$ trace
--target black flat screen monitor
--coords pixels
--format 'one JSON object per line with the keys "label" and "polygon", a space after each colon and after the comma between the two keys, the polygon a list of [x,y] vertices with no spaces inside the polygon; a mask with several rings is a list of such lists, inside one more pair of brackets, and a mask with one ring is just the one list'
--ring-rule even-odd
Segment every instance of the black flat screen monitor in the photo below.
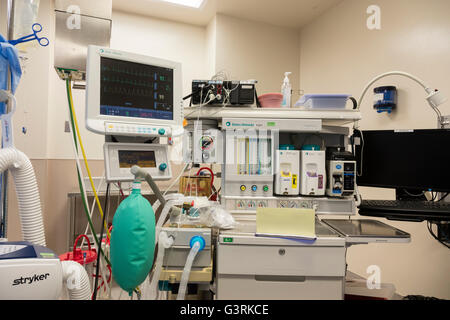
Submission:
{"label": "black flat screen monitor", "polygon": [[373,131],[362,131],[361,144],[356,146],[356,156],[358,160],[358,176],[357,181],[359,186],[402,189],[422,191],[450,192],[450,129],[434,129],[430,130]]}

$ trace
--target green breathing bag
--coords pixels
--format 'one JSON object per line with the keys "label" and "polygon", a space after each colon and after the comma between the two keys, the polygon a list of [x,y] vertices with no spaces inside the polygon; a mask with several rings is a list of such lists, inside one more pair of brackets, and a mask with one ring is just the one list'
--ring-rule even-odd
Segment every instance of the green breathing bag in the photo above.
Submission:
{"label": "green breathing bag", "polygon": [[132,192],[126,199],[122,201],[115,213],[113,220],[113,226],[111,234],[110,251],[113,277],[120,287],[131,295],[134,289],[144,281],[149,273],[153,264],[154,257],[155,235],[155,217],[153,209],[150,203],[141,195],[140,183],[134,182]]}

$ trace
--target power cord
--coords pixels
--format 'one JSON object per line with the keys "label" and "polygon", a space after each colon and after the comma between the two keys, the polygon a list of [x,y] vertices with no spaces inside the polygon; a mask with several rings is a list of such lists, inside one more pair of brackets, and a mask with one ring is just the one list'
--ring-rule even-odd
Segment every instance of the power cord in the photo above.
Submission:
{"label": "power cord", "polygon": [[440,200],[437,201],[440,202],[446,199],[450,193],[446,193]]}
{"label": "power cord", "polygon": [[430,297],[419,295],[409,295],[405,297],[401,300],[405,300],[422,301],[439,301],[442,300],[434,297]]}
{"label": "power cord", "polygon": [[413,194],[409,193],[406,189],[403,190],[408,196],[413,197],[421,197],[423,196],[425,192],[423,192],[420,194]]}
{"label": "power cord", "polygon": [[97,254],[96,270],[95,277],[94,291],[93,295],[92,300],[96,300],[97,296],[98,282],[99,273],[100,259],[100,251],[102,244],[104,230],[105,220],[108,210],[109,191],[110,187],[110,183],[108,183],[107,186],[106,191],[104,209],[105,207],[105,212],[102,218],[101,230],[100,232],[99,245],[100,247]]}
{"label": "power cord", "polygon": [[[429,232],[433,237],[436,240],[446,247],[450,249],[450,244],[445,243],[450,241],[448,233],[447,235],[447,239],[444,240],[439,237],[439,236],[435,234],[432,228],[433,222],[428,221],[427,224],[428,230]],[[435,224],[439,227],[438,228],[443,226],[439,223],[438,225],[437,223]]]}

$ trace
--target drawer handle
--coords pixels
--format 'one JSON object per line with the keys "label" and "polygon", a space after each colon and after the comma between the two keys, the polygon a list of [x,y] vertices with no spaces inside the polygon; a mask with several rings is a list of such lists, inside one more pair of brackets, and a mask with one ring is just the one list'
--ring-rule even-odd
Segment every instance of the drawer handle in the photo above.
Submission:
{"label": "drawer handle", "polygon": [[266,281],[275,282],[304,282],[306,281],[306,277],[304,276],[283,276],[265,275],[255,275],[255,280],[258,281]]}

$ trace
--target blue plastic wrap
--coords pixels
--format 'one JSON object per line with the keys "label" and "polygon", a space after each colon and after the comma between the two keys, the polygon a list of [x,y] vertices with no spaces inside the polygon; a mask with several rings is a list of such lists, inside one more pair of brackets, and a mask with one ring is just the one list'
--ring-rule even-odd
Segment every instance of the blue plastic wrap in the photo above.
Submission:
{"label": "blue plastic wrap", "polygon": [[[9,74],[10,72],[11,88],[11,92],[14,94],[17,88],[21,78],[22,74],[20,63],[18,50],[12,45],[6,41],[4,37],[0,34],[0,89],[4,90],[8,90],[8,82]],[[5,104],[0,102],[0,115],[5,113]]]}

